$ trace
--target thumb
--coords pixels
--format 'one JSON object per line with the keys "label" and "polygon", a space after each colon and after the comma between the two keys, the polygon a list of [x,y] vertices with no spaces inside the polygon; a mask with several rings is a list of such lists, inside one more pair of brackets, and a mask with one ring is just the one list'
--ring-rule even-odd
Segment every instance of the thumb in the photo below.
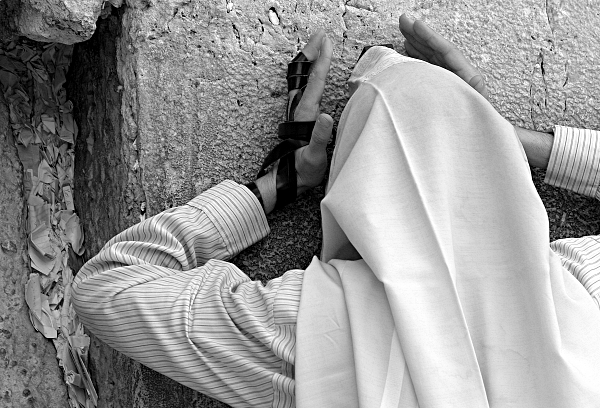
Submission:
{"label": "thumb", "polygon": [[330,115],[322,113],[317,117],[312,133],[309,145],[307,146],[308,154],[311,155],[318,154],[323,151],[324,151],[331,137],[332,133],[333,124],[333,120]]}
{"label": "thumb", "polygon": [[296,166],[298,181],[298,192],[300,193],[308,188],[316,186],[323,180],[327,167],[327,160],[326,147],[332,134],[333,120],[328,114],[320,114],[317,118],[312,132],[311,139],[308,145],[300,149],[296,150]]}
{"label": "thumb", "polygon": [[484,79],[482,75],[477,75],[473,77],[468,81],[468,84],[483,96],[487,99],[489,99],[489,95],[485,83]]}

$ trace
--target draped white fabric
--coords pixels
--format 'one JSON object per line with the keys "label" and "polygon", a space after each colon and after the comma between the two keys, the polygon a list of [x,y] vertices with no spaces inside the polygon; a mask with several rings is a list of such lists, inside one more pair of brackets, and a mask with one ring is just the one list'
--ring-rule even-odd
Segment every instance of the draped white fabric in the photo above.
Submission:
{"label": "draped white fabric", "polygon": [[368,51],[357,65],[350,81],[352,96],[340,121],[327,195],[322,203],[324,240],[322,262],[315,259],[305,273],[297,327],[296,364],[296,400],[298,408],[322,406],[367,407],[600,407],[600,312],[582,285],[562,267],[558,258],[549,248],[548,217],[532,182],[524,153],[513,129],[486,100],[448,71],[377,47]]}

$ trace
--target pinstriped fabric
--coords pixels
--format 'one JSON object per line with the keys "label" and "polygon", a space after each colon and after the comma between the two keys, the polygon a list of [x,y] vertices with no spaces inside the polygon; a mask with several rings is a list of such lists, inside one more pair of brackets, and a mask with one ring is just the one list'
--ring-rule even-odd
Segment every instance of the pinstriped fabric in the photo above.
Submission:
{"label": "pinstriped fabric", "polygon": [[296,331],[296,324],[291,325],[281,325],[277,326],[278,336],[275,337],[273,343],[273,349],[276,355],[283,355],[281,367],[281,375],[273,375],[273,387],[274,391],[273,406],[278,408],[295,407],[295,396],[294,363],[295,353]]}
{"label": "pinstriped fabric", "polygon": [[[600,182],[600,132],[591,130],[574,128],[562,126],[555,126],[553,146],[545,179],[546,183],[571,190],[584,195],[600,199],[600,194],[598,190]],[[560,257],[563,265],[586,289],[600,308],[600,242],[596,236],[587,236],[589,237],[561,239],[551,243],[551,247]]]}
{"label": "pinstriped fabric", "polygon": [[[297,320],[297,310],[296,306],[299,304],[301,292],[296,289],[302,285],[304,274],[304,270],[289,270],[282,278],[283,282],[279,289],[278,295],[276,301],[277,306],[274,315],[275,323],[279,325],[295,325]],[[280,357],[285,359],[286,361],[294,357],[289,357],[281,355]]]}
{"label": "pinstriped fabric", "polygon": [[281,370],[282,376],[273,376],[275,394],[273,407],[295,407],[295,390],[294,371],[295,355],[296,333],[296,325],[301,292],[298,288],[302,287],[304,272],[303,270],[291,270],[282,276],[282,282],[277,294],[273,311],[274,321],[278,331],[278,335],[274,339],[271,347],[273,351],[282,361]]}
{"label": "pinstriped fabric", "polygon": [[563,265],[570,273],[574,275],[585,288],[592,297],[596,304],[600,307],[600,242],[597,236],[586,236],[588,237],[563,239],[552,242],[551,247],[560,257]]}
{"label": "pinstriped fabric", "polygon": [[253,282],[236,267],[224,260],[264,237],[269,231],[261,206],[249,190],[232,182],[224,182],[197,197],[187,205],[166,211],[126,230],[109,241],[97,256],[88,262],[77,275],[73,287],[73,302],[82,323],[110,346],[177,381],[235,407],[294,407],[294,388],[293,367],[295,351],[295,325],[302,281],[302,271],[291,271],[263,286],[260,282]]}
{"label": "pinstriped fabric", "polygon": [[545,182],[558,187],[565,188],[584,195],[600,199],[598,189],[600,182],[600,132],[586,129],[579,129],[562,126],[555,126],[553,146],[546,174]]}
{"label": "pinstriped fabric", "polygon": [[[231,181],[225,181],[192,199],[188,204],[202,210],[219,231],[220,235],[225,242],[224,249],[228,250],[231,257],[264,237],[261,232],[268,231],[268,225],[261,206],[255,196],[246,194],[247,189]],[[245,194],[240,194],[241,190]]]}

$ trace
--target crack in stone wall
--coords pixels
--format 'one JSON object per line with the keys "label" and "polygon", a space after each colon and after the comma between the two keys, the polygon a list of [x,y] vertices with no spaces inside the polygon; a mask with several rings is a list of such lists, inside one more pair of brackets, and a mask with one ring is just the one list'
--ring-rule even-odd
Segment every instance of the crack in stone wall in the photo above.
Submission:
{"label": "crack in stone wall", "polygon": [[[138,112],[134,94],[123,95],[123,81],[117,66],[118,53],[122,51],[120,41],[122,11],[115,11],[104,19],[99,21],[97,33],[87,42],[76,45],[70,71],[67,80],[67,91],[75,106],[74,114],[80,130],[76,151],[75,205],[85,226],[87,255],[91,256],[99,251],[106,241],[126,227],[139,221],[140,205],[145,199],[138,182],[139,170],[135,165],[137,150],[132,140],[124,137],[123,129],[135,122],[136,118],[124,115],[123,106],[133,103],[136,108],[131,111]],[[135,405],[141,393],[141,365],[112,350],[93,335],[90,348],[91,372],[99,393],[99,407],[130,407]]]}

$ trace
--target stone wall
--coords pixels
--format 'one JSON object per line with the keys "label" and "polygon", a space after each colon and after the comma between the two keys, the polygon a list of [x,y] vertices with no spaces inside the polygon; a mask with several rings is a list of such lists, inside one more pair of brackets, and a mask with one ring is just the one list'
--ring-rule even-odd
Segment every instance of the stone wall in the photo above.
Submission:
{"label": "stone wall", "polygon": [[[283,117],[286,101],[284,76],[287,62],[301,48],[311,30],[324,27],[336,45],[332,69],[322,109],[338,119],[346,101],[344,82],[364,45],[391,41],[403,53],[402,37],[397,28],[397,17],[404,11],[419,17],[456,43],[486,74],[494,106],[511,122],[529,128],[545,129],[553,123],[600,129],[600,82],[597,74],[600,63],[600,20],[594,0],[480,0],[468,3],[451,0],[378,0],[182,1],[131,0],[119,11],[106,4],[92,40],[76,45],[67,87],[80,130],[77,148],[75,202],[85,228],[88,256],[95,254],[112,235],[138,221],[144,204],[148,216],[184,202],[225,178],[244,182],[252,179],[264,155],[277,143],[276,126]],[[100,396],[99,407],[196,407],[223,406],[132,361],[94,339],[90,349],[92,374]],[[288,269],[305,267],[319,251],[320,226],[318,204],[323,192],[321,187],[269,218],[273,234],[233,260],[254,279],[268,280]],[[600,233],[600,209],[595,201],[544,186],[539,187],[551,220],[551,238]],[[3,249],[2,255],[13,260],[22,256]],[[22,288],[15,276],[9,290]],[[9,159],[1,169],[14,168]],[[543,174],[536,172],[538,186]],[[11,237],[11,227],[3,227]]]}

